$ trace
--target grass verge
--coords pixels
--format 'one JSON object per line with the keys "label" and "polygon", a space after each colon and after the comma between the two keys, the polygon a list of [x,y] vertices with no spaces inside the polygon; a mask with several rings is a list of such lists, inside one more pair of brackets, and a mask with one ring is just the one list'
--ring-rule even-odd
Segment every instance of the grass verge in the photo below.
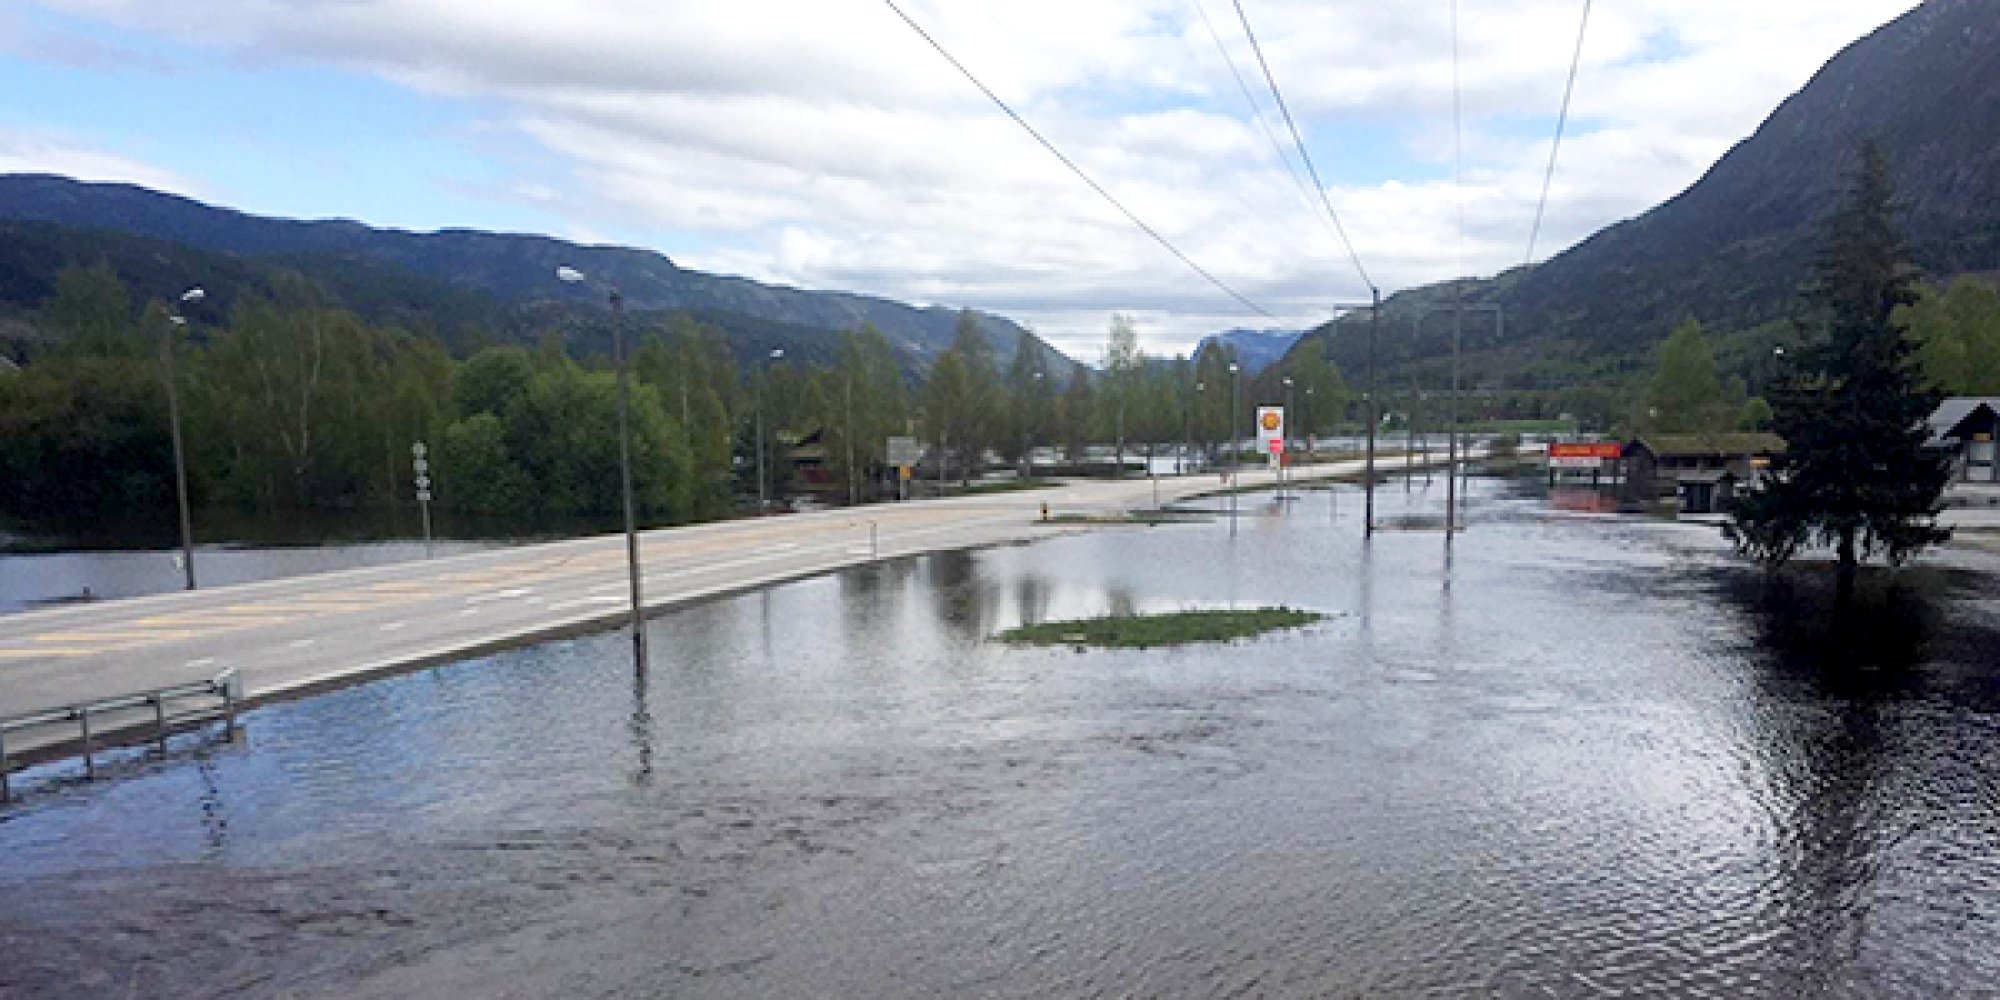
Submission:
{"label": "grass verge", "polygon": [[1282,607],[1249,610],[1223,610],[1189,611],[1150,615],[1123,615],[1021,626],[997,635],[998,640],[1015,645],[1059,646],[1089,646],[1105,648],[1151,648],[1209,642],[1222,642],[1311,625],[1326,618],[1319,613]]}

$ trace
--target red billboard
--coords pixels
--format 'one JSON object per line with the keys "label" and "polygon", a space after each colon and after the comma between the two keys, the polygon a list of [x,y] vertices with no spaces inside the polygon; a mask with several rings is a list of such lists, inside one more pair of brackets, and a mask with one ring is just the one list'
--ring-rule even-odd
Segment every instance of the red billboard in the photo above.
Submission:
{"label": "red billboard", "polygon": [[1614,442],[1603,442],[1599,443],[1556,443],[1549,446],[1548,456],[1552,459],[1583,459],[1616,460],[1622,457],[1622,445]]}

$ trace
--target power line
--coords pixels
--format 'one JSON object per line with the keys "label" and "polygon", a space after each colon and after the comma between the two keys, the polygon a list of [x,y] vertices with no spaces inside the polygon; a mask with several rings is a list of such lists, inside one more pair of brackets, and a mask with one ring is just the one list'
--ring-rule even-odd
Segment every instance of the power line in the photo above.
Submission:
{"label": "power line", "polygon": [[912,29],[997,106],[1069,169],[1134,224],[1207,281],[1249,309],[1276,322],[1276,316],[1243,295],[1202,267],[1174,244],[1130,210],[1031,125],[903,10],[894,0],[883,1]]}
{"label": "power line", "polygon": [[1524,263],[1531,266],[1534,261],[1534,253],[1547,206],[1582,56],[1591,12],[1592,0],[1584,0],[1582,20],[1561,106],[1541,195],[1537,208]]}
{"label": "power line", "polygon": [[1201,0],[1190,0],[1197,12],[1217,50],[1238,86],[1262,132],[1294,183],[1309,212],[1317,218],[1327,227],[1329,234],[1338,237],[1338,232],[1329,224],[1320,204],[1312,197],[1304,176],[1300,172],[1266,117],[1209,16]]}
{"label": "power line", "polygon": [[1232,0],[1233,4],[1277,105],[1293,137],[1301,158],[1312,178],[1316,190],[1354,267],[1371,292],[1376,291],[1376,287],[1362,263],[1326,194],[1326,185],[1320,177],[1303,141],[1302,136],[1284,98],[1248,19],[1241,0]]}

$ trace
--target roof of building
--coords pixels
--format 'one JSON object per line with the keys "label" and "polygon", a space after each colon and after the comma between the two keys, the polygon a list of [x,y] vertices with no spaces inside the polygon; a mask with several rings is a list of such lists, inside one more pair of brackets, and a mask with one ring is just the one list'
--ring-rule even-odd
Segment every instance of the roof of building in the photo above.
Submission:
{"label": "roof of building", "polygon": [[1650,434],[1639,437],[1627,446],[1627,451],[1642,447],[1658,457],[1735,457],[1778,454],[1786,450],[1786,442],[1777,435],[1765,432],[1723,432],[1703,434]]}
{"label": "roof of building", "polygon": [[1953,397],[1944,400],[1927,420],[1931,433],[1930,444],[1939,444],[1971,416],[1982,407],[2000,414],[2000,397]]}
{"label": "roof of building", "polygon": [[1680,484],[1697,483],[1717,484],[1725,480],[1739,479],[1735,473],[1725,469],[1713,469],[1709,470],[1683,472],[1674,476],[1675,481]]}

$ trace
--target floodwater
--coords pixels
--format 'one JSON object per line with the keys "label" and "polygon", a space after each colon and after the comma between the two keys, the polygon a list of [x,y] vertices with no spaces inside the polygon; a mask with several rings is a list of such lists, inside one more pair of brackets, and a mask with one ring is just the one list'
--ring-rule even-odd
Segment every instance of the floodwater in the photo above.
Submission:
{"label": "floodwater", "polygon": [[[1475,482],[1472,527],[1447,554],[1437,533],[1394,529],[1361,544],[1356,493],[1247,497],[1236,536],[1221,521],[1069,536],[1027,546],[908,560],[777,587],[656,618],[644,674],[617,633],[530,647],[252,712],[238,742],[188,740],[159,758],[134,753],[96,784],[43,768],[0,822],[0,996],[586,997],[1029,996],[1940,996],[2000,992],[2000,680],[1994,556],[1954,550],[1864,589],[1838,611],[1815,570],[1774,585],[1729,557],[1710,528],[1558,511],[1509,484]],[[985,637],[1018,621],[1126,610],[1268,604],[1314,607],[1335,616],[1318,628],[1244,643],[1150,652],[1006,649]],[[1382,494],[1387,519],[1418,526],[1444,486]]]}

